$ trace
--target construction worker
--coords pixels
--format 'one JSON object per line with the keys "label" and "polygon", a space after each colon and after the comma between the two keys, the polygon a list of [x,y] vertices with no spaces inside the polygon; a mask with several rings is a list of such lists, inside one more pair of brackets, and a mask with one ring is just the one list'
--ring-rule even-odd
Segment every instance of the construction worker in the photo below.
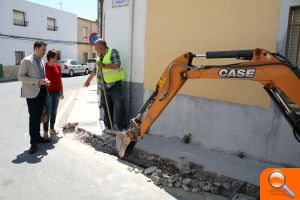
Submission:
{"label": "construction worker", "polygon": [[[102,107],[104,111],[104,123],[106,128],[113,130],[113,128],[115,127],[111,127],[110,120],[113,126],[113,120],[114,118],[119,130],[126,130],[126,122],[124,104],[121,81],[125,78],[125,73],[123,67],[121,66],[121,62],[119,54],[117,50],[107,46],[106,41],[102,39],[99,39],[94,42],[95,49],[98,54],[95,67],[84,84],[84,87],[88,87],[92,79],[97,76],[98,91],[100,90],[101,96],[101,100],[100,107]],[[103,73],[103,81],[102,77],[101,70]]]}

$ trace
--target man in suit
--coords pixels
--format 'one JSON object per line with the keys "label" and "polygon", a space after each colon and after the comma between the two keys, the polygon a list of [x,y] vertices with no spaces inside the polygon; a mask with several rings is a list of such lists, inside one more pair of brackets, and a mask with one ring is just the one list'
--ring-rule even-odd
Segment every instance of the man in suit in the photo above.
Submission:
{"label": "man in suit", "polygon": [[45,77],[45,71],[43,62],[41,58],[46,54],[46,48],[47,44],[42,41],[38,41],[34,43],[34,52],[30,55],[24,58],[21,62],[20,67],[18,73],[18,78],[22,83],[21,96],[25,98],[27,102],[29,115],[29,128],[30,140],[31,146],[29,150],[29,154],[34,154],[37,150],[37,143],[47,143],[51,141],[49,139],[45,139],[40,136],[40,119],[45,105],[45,101],[47,94],[47,87],[51,83]]}

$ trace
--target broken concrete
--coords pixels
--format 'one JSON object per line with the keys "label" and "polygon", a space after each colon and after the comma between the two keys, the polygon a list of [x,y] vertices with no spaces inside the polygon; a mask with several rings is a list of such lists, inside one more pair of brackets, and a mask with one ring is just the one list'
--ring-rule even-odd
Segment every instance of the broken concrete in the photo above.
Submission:
{"label": "broken concrete", "polygon": [[[199,194],[203,191],[228,197],[232,195],[242,184],[243,182],[229,177],[223,176],[207,170],[201,166],[195,164],[195,163],[186,161],[182,158],[174,160],[156,155],[137,148],[135,148],[130,156],[124,160],[135,164],[141,167],[141,169],[127,169],[133,173],[139,173],[143,172],[155,185],[169,187],[181,188],[185,191],[188,191]],[[113,136],[105,135],[95,135],[85,131],[84,129],[78,128],[77,129],[76,124],[66,125],[64,129],[64,133],[73,133],[81,141],[90,145],[99,151],[110,154],[116,155],[115,144],[115,139]],[[257,185],[248,184],[245,193],[245,194],[256,198],[259,196],[259,189]]]}
{"label": "broken concrete", "polygon": [[179,171],[182,175],[186,174],[190,174],[192,172],[190,167],[190,163],[185,161],[181,159],[179,159],[178,161],[177,159],[176,165]]}
{"label": "broken concrete", "polygon": [[144,173],[147,175],[151,174],[158,169],[154,166],[153,166],[151,167],[150,167],[144,170]]}

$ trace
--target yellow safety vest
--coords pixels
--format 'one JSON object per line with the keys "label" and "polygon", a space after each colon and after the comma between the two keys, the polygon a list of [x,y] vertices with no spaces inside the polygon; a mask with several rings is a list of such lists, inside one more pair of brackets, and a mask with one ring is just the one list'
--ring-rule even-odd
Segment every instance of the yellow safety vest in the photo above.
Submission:
{"label": "yellow safety vest", "polygon": [[[121,80],[125,79],[125,72],[123,67],[122,65],[117,69],[111,69],[103,67],[102,69],[104,80],[107,83],[112,83]],[[110,47],[104,56],[104,57],[102,61],[103,64],[107,65],[112,63],[110,59],[111,58],[111,54],[113,49],[111,48]],[[97,56],[96,62],[99,61],[101,61],[101,57],[99,56]],[[99,66],[96,66],[97,70],[99,70],[98,67]],[[97,72],[98,74],[98,71]]]}

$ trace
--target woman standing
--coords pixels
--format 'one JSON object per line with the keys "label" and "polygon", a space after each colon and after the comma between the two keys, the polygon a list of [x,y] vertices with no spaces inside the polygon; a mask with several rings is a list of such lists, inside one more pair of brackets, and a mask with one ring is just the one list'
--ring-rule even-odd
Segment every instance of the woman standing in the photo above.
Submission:
{"label": "woman standing", "polygon": [[45,138],[49,138],[48,132],[49,128],[49,120],[50,122],[50,134],[57,134],[57,133],[54,128],[59,100],[64,98],[63,90],[63,86],[61,76],[61,70],[60,66],[56,63],[57,59],[57,54],[55,50],[49,50],[47,54],[47,62],[45,63],[46,75],[47,79],[52,82],[51,83],[51,84],[48,88],[49,94],[46,99],[46,109],[48,113],[48,120],[47,122],[43,124],[44,132],[43,137]]}

